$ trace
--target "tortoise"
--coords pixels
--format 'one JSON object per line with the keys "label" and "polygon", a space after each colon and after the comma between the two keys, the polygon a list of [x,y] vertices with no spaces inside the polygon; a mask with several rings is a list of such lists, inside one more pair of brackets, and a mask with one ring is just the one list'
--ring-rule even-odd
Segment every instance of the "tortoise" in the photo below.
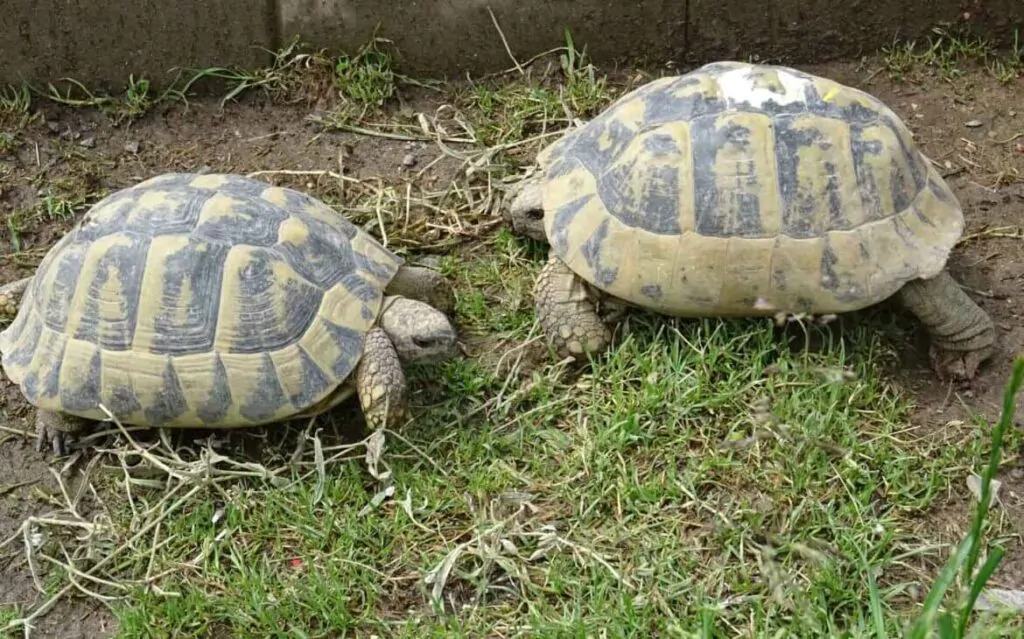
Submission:
{"label": "tortoise", "polygon": [[47,253],[32,276],[0,289],[0,310],[16,317],[0,335],[0,356],[5,373],[37,409],[37,451],[49,444],[58,456],[66,453],[67,443],[93,420],[110,419],[104,409],[124,424],[158,427],[223,428],[254,426],[323,413],[356,392],[369,427],[394,426],[408,415],[403,364],[437,362],[456,355],[458,337],[448,318],[454,304],[453,288],[437,270],[410,265],[315,197],[234,174],[167,173],[113,193],[95,204]]}
{"label": "tortoise", "polygon": [[[623,95],[594,119],[557,139],[538,154],[534,173],[514,187],[505,214],[515,233],[548,243],[548,258],[535,283],[534,293],[539,322],[556,356],[582,362],[610,347],[610,318],[636,306],[674,317],[754,317],[784,314],[833,315],[858,310],[891,298],[916,317],[929,333],[931,366],[941,379],[969,380],[993,351],[995,335],[992,319],[964,293],[946,269],[947,258],[964,230],[963,212],[950,188],[915,144],[906,125],[880,100],[859,90],[788,67],[723,61],[701,66],[686,74],[655,79]],[[603,316],[603,305],[616,311]]]}

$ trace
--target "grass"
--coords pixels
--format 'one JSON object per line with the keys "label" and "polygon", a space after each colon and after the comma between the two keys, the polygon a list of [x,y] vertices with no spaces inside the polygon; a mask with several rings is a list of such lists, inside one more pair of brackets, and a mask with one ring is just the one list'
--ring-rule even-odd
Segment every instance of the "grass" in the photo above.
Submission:
{"label": "grass", "polygon": [[[926,546],[919,513],[970,470],[964,460],[979,459],[989,445],[983,433],[966,424],[938,439],[907,426],[908,401],[874,374],[888,354],[875,326],[855,327],[849,353],[836,341],[820,352],[788,348],[764,324],[747,322],[669,322],[641,315],[624,343],[579,379],[564,379],[554,367],[500,371],[471,358],[417,374],[419,418],[401,434],[386,433],[376,480],[358,455],[373,446],[320,442],[322,462],[316,462],[316,440],[271,433],[264,466],[281,468],[298,441],[307,443],[304,461],[267,479],[224,481],[224,465],[194,462],[194,469],[213,468],[206,483],[178,478],[155,491],[139,484],[106,505],[125,530],[142,532],[154,512],[168,511],[157,527],[135,538],[118,570],[119,584],[148,583],[118,593],[133,603],[115,608],[123,636],[273,635],[283,632],[325,637],[351,632],[408,637],[454,631],[473,637],[508,634],[527,623],[538,636],[607,632],[610,636],[673,633],[707,622],[721,636],[750,632],[822,636],[848,631],[858,636],[871,628],[868,575],[874,575],[885,631],[895,635],[910,618],[906,592],[925,589],[943,554]],[[486,278],[493,265],[481,260],[468,265],[466,276]],[[187,508],[171,513],[167,505],[191,489]],[[171,451],[158,446],[149,452],[155,459],[174,460]],[[123,544],[100,533],[92,544]],[[497,312],[476,322],[490,326],[499,320]],[[522,341],[528,326],[510,334]]]}
{"label": "grass", "polygon": [[506,77],[470,83],[462,92],[459,103],[474,115],[473,124],[480,142],[489,147],[499,147],[536,135],[543,135],[551,129],[561,129],[594,116],[614,98],[614,90],[586,59],[582,52],[576,50],[570,34],[565,32],[566,46],[558,58],[558,72],[552,74],[550,68],[539,78],[521,72],[516,80],[511,81]]}
{"label": "grass", "polygon": [[74,222],[78,214],[84,212],[91,203],[97,202],[101,194],[87,190],[89,167],[82,167],[80,171],[71,177],[54,178],[46,181],[38,193],[38,197],[33,205],[13,210],[4,217],[10,249],[16,254],[22,251],[22,238],[26,233],[35,231],[46,225],[57,223],[64,227],[70,227]]}
{"label": "grass", "polygon": [[[495,226],[491,213],[507,182],[544,142],[601,109],[620,91],[596,71],[568,36],[547,71],[523,70],[470,83],[449,101],[454,116],[417,119],[391,109],[405,80],[393,71],[385,42],[375,40],[350,57],[286,48],[263,70],[211,69],[199,74],[229,83],[226,103],[252,93],[294,105],[329,90],[334,98],[314,122],[369,135],[435,143],[459,164],[451,185],[359,180],[330,171],[269,172],[267,180],[314,182],[316,193],[402,253],[431,249],[458,288],[457,318],[470,356],[438,367],[409,370],[416,420],[398,432],[363,433],[349,406],[315,421],[197,440],[192,434],[102,437],[74,484],[64,475],[60,490],[36,493],[47,512],[25,521],[31,561],[46,602],[78,594],[108,603],[123,636],[702,636],[896,636],[936,627],[958,628],[971,619],[989,633],[1021,627],[1006,615],[970,616],[972,587],[986,578],[1009,523],[980,503],[962,547],[936,524],[944,505],[988,454],[985,480],[998,468],[1000,451],[1018,452],[1022,434],[1009,428],[1012,400],[995,428],[980,419],[935,430],[911,424],[914,398],[884,375],[896,365],[893,347],[908,336],[870,314],[848,320],[843,336],[819,324],[776,331],[768,321],[678,321],[632,312],[615,349],[580,372],[552,361],[538,336],[530,291],[547,249]],[[41,178],[38,203],[20,215],[26,225],[70,221],[95,195],[84,180],[63,183]],[[133,80],[116,107],[142,118],[158,102],[147,85]],[[16,630],[25,617],[40,613],[40,605],[0,611],[0,626]],[[1007,397],[1016,398],[1023,369],[1018,367]],[[68,148],[62,161],[75,163],[79,150]],[[19,532],[7,552],[25,541]]]}
{"label": "grass", "polygon": [[1021,41],[1019,31],[1014,31],[1013,43],[1008,51],[997,50],[989,40],[965,30],[941,26],[933,29],[926,42],[914,41],[897,41],[882,50],[884,62],[890,77],[896,81],[913,80],[920,72],[935,72],[945,80],[949,81],[962,77],[968,64],[979,64],[1002,83],[1006,84],[1018,78],[1024,68],[1024,45]]}

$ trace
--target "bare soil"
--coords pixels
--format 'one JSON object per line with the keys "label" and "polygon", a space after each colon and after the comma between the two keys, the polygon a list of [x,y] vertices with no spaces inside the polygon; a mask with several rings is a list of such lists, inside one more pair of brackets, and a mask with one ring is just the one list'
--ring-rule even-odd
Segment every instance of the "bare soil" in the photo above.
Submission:
{"label": "bare soil", "polygon": [[[916,399],[915,424],[938,433],[953,420],[970,421],[975,411],[993,423],[998,416],[1013,356],[1024,352],[1024,330],[1019,324],[1024,297],[1021,293],[1024,259],[1021,216],[1024,211],[1024,136],[1024,111],[1019,82],[1003,86],[981,70],[949,82],[932,76],[896,85],[875,63],[804,67],[811,71],[869,91],[884,100],[909,124],[923,150],[937,163],[966,209],[966,238],[952,257],[950,270],[994,319],[999,329],[999,350],[972,382],[957,387],[939,383],[928,368],[924,343],[909,344],[903,349],[900,368],[891,372],[895,381],[911,391]],[[155,112],[129,126],[114,127],[104,114],[43,104],[44,118],[22,130],[18,149],[0,153],[0,210],[6,220],[36,206],[46,188],[63,198],[95,197],[160,173],[201,169],[244,173],[259,170],[339,170],[339,156],[347,172],[361,178],[376,176],[399,184],[412,174],[403,162],[410,153],[418,160],[415,172],[437,157],[436,148],[402,141],[334,132],[316,134],[305,120],[308,107],[268,105],[256,100],[221,107],[216,100],[192,101],[185,112],[179,105]],[[24,518],[47,507],[37,493],[57,490],[46,464],[60,465],[34,451],[32,438],[0,432],[0,539],[16,533]],[[73,225],[75,218],[58,216],[14,235],[9,225],[0,225],[0,281],[7,282],[30,274],[45,250]],[[38,623],[34,637],[107,637],[116,630],[112,616],[101,606],[81,597],[62,601]],[[34,606],[45,598],[35,589],[19,539],[0,551],[0,603]],[[933,506],[927,524],[953,540],[967,528],[972,504],[965,485]],[[1001,504],[1019,534],[1024,531],[1024,465],[1010,457],[1003,466]],[[33,413],[6,378],[0,384],[0,408],[6,428],[31,432]],[[1003,587],[1024,587],[1024,549],[1010,541],[1010,550],[994,580]],[[329,188],[313,177],[274,178],[279,182],[320,194]],[[428,111],[441,102],[440,94],[414,95],[417,110]],[[441,183],[450,178],[453,162],[442,162],[425,174]],[[12,243],[19,242],[21,253],[15,256]]]}

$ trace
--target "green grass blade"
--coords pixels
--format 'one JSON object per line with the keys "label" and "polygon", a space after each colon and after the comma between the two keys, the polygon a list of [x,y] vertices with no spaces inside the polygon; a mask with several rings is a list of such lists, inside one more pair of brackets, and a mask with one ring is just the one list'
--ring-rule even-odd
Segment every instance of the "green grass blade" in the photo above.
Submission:
{"label": "green grass blade", "polygon": [[[981,548],[981,528],[988,514],[991,497],[991,482],[998,470],[1005,433],[1012,423],[1015,415],[1016,400],[1024,381],[1024,358],[1018,358],[1015,362],[1005,393],[1000,419],[991,435],[991,449],[988,464],[981,476],[981,493],[969,535],[974,541],[963,569],[964,581],[970,581]],[[974,601],[988,577],[979,574],[978,579],[972,585],[973,596],[970,601],[970,605],[962,611],[959,627],[960,637],[964,634]],[[1001,558],[1002,553],[994,553],[993,556]],[[989,576],[996,567],[992,566]]]}
{"label": "green grass blade", "polygon": [[961,615],[958,637],[965,637],[967,622],[977,600],[985,585],[995,570],[1005,554],[1005,549],[1001,547],[995,547],[979,571],[972,583],[968,598]]}
{"label": "green grass blade", "polygon": [[955,554],[948,560],[925,600],[923,608],[911,629],[907,634],[908,639],[923,639],[927,636],[929,628],[939,608],[943,597],[955,579],[958,572],[966,560],[974,541],[973,534],[969,533],[960,543]]}

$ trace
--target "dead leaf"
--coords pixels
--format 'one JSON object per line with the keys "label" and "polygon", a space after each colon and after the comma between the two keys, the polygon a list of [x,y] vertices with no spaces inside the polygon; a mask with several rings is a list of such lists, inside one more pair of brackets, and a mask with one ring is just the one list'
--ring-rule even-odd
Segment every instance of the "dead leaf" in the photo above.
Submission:
{"label": "dead leaf", "polygon": [[[966,480],[968,488],[976,500],[980,501],[982,494],[982,478],[973,472]],[[993,507],[999,499],[998,494],[1002,484],[999,480],[992,479],[990,486],[990,497],[989,508]]]}
{"label": "dead leaf", "polygon": [[976,602],[976,610],[993,611],[1008,608],[1024,613],[1024,591],[993,588],[985,588],[980,594]]}

